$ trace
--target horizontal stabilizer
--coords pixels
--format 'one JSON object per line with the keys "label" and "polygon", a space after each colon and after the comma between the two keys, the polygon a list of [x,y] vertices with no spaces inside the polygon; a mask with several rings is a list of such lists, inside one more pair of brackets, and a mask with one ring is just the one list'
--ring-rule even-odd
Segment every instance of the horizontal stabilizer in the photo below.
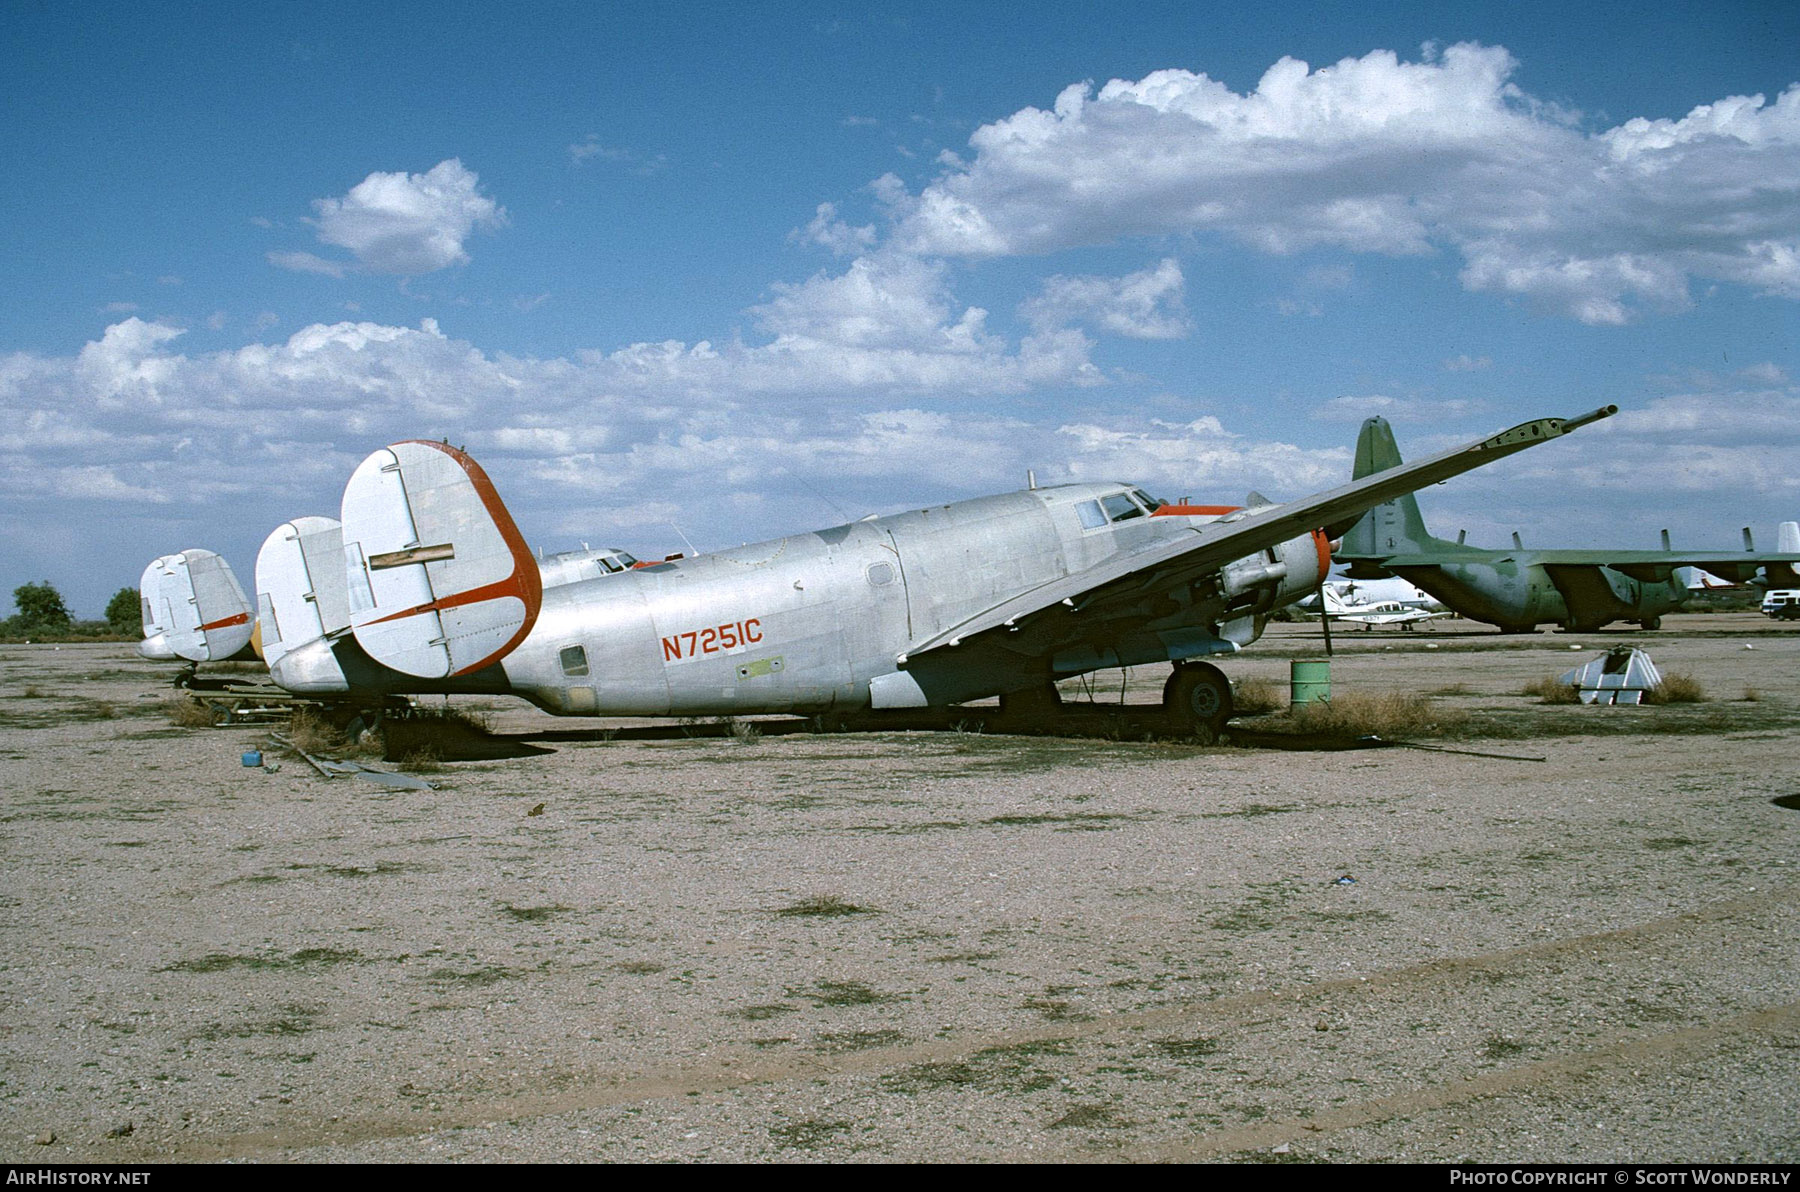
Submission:
{"label": "horizontal stabilizer", "polygon": [[228,563],[216,553],[201,549],[192,549],[155,559],[144,572],[140,582],[141,611],[145,639],[139,646],[140,653],[149,658],[180,658],[195,662],[220,661],[235,655],[249,643],[255,627],[251,606]]}
{"label": "horizontal stabilizer", "polygon": [[372,453],[356,470],[346,488],[342,506],[342,537],[349,620],[357,640],[374,660],[408,675],[433,679],[468,674],[499,661],[527,636],[541,608],[542,585],[538,566],[487,475],[469,455],[445,444],[409,440]]}
{"label": "horizontal stabilizer", "polygon": [[257,603],[264,655],[272,671],[286,654],[307,643],[349,629],[349,610],[341,527],[337,519],[307,515],[282,524],[269,535],[258,553],[255,572]]}

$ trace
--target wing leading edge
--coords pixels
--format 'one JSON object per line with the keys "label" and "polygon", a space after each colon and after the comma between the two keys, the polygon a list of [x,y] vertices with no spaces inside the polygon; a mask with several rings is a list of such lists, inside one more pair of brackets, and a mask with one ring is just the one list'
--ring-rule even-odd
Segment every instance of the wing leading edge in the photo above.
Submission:
{"label": "wing leading edge", "polygon": [[954,649],[978,635],[1005,634],[997,643],[1030,654],[1071,635],[1073,618],[1103,619],[1109,608],[1133,605],[1146,597],[1175,590],[1222,569],[1231,562],[1360,513],[1393,498],[1470,471],[1558,437],[1618,412],[1610,405],[1573,418],[1538,418],[1468,445],[1448,450],[1298,501],[1247,508],[1206,524],[1191,527],[1192,535],[1112,558],[1003,602],[909,648],[899,659],[901,666],[931,651]]}

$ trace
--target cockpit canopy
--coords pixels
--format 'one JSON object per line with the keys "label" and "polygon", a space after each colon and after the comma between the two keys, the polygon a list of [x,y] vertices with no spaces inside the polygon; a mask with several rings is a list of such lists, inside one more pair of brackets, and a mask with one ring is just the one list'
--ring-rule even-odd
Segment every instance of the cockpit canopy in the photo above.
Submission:
{"label": "cockpit canopy", "polygon": [[1139,489],[1132,489],[1106,494],[1096,499],[1079,502],[1076,508],[1083,529],[1097,529],[1108,525],[1152,515],[1163,503]]}
{"label": "cockpit canopy", "polygon": [[544,586],[550,587],[622,572],[635,567],[638,561],[628,553],[612,548],[585,549],[561,552],[540,557],[539,566]]}

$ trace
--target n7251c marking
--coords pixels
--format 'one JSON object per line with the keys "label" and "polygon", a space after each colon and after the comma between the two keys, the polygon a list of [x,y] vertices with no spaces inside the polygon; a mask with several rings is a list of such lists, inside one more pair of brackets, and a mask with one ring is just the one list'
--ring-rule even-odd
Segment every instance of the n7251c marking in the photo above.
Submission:
{"label": "n7251c marking", "polygon": [[699,655],[726,651],[741,645],[759,643],[762,639],[759,619],[752,619],[711,627],[696,631],[688,631],[661,639],[664,661],[690,659]]}

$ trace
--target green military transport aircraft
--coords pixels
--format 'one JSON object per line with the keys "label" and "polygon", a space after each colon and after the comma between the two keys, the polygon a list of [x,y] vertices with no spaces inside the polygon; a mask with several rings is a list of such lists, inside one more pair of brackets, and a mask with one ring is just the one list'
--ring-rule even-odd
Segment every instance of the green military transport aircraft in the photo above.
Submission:
{"label": "green military transport aircraft", "polygon": [[[1778,552],[1756,553],[1747,527],[1741,551],[1671,551],[1665,533],[1663,550],[1524,550],[1517,541],[1511,550],[1484,549],[1433,537],[1426,529],[1413,494],[1406,494],[1373,507],[1344,534],[1334,557],[1354,580],[1399,575],[1462,616],[1499,626],[1506,632],[1529,632],[1546,622],[1584,633],[1616,621],[1634,621],[1649,631],[1659,627],[1662,614],[1678,609],[1691,593],[1683,571],[1694,567],[1729,581],[1778,588],[1800,587],[1794,565],[1800,562],[1800,528],[1793,522],[1782,523]],[[1387,421],[1376,416],[1363,423],[1357,444],[1353,477],[1358,480],[1403,464]]]}

